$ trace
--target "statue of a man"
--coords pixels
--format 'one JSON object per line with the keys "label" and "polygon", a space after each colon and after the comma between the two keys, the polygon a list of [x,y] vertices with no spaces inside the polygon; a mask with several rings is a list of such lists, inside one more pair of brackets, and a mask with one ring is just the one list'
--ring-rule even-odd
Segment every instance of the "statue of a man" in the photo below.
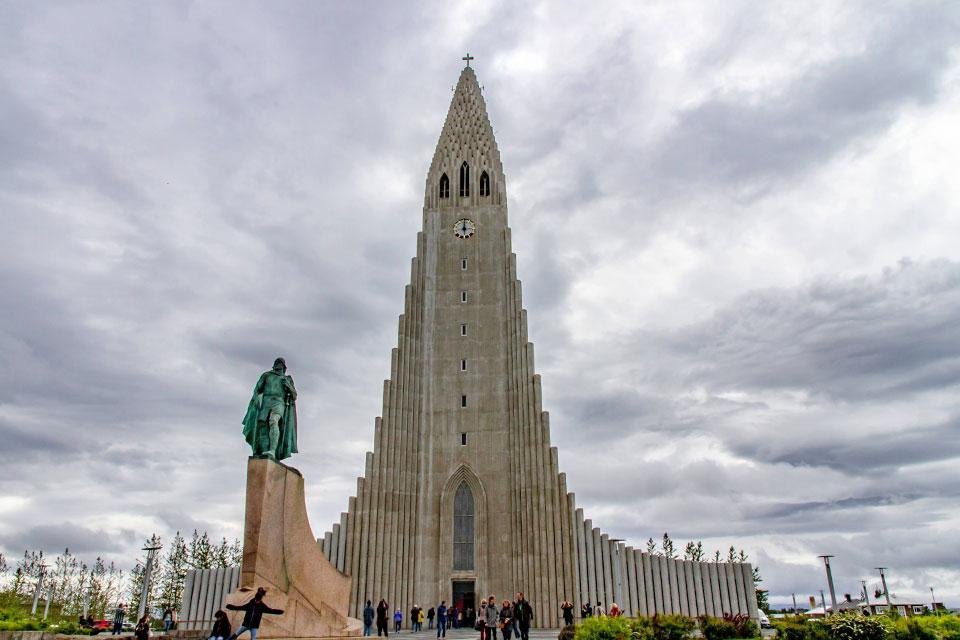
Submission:
{"label": "statue of a man", "polygon": [[243,435],[252,448],[254,456],[276,460],[282,460],[297,452],[297,433],[295,401],[297,396],[292,377],[286,374],[287,367],[283,358],[279,357],[275,360],[272,370],[263,373],[257,382],[243,422]]}

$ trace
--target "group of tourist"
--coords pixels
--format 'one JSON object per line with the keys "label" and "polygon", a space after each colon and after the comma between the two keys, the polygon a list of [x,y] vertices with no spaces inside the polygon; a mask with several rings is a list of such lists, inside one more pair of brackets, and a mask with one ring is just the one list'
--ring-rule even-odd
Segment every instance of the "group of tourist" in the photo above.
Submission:
{"label": "group of tourist", "polygon": [[[585,619],[592,617],[618,617],[622,615],[623,611],[616,603],[612,603],[608,613],[603,607],[602,602],[598,601],[595,607],[588,602],[584,603],[581,607],[581,617]],[[567,625],[572,624],[572,614],[571,620]],[[566,622],[566,613],[565,620]]]}
{"label": "group of tourist", "polygon": [[[529,631],[533,616],[533,609],[521,592],[516,594],[516,601],[505,600],[498,606],[495,596],[490,596],[482,602],[476,616],[474,628],[480,632],[480,640],[497,640],[499,629],[504,640],[510,640],[514,635],[520,640],[528,640]],[[466,612],[460,611],[455,607],[448,607],[445,600],[439,603],[436,608],[431,607],[426,613],[418,604],[410,610],[411,632],[421,631],[424,619],[428,621],[428,628],[432,629],[436,620],[437,638],[445,638],[448,626],[459,627],[465,618],[469,619],[473,612],[468,608]],[[374,609],[371,600],[367,600],[362,612],[363,636],[371,636],[375,621],[378,636],[388,637],[388,617],[391,606],[382,598]],[[395,633],[402,629],[403,615],[401,609],[395,609],[393,615]]]}

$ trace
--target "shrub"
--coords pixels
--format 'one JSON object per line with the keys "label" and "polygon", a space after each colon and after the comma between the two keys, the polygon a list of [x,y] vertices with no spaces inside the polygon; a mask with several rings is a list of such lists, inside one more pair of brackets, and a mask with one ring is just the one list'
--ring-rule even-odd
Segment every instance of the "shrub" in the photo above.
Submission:
{"label": "shrub", "polygon": [[866,617],[860,614],[838,614],[829,617],[818,623],[824,625],[827,629],[831,640],[886,640],[886,629],[883,623],[875,617]]}
{"label": "shrub", "polygon": [[777,636],[778,640],[830,640],[828,629],[819,621],[811,620],[802,616],[790,616],[778,620],[772,621],[772,623],[777,632]]}
{"label": "shrub", "polygon": [[651,620],[654,640],[683,640],[690,636],[696,625],[693,619],[679,614],[654,615]]}
{"label": "shrub", "polygon": [[592,617],[584,620],[576,629],[575,640],[632,640],[631,626],[627,620],[621,617]]}
{"label": "shrub", "polygon": [[724,614],[723,618],[718,618],[703,616],[699,617],[699,625],[701,632],[706,640],[726,640],[736,638],[754,638],[759,636],[759,627],[749,616],[742,614],[733,615],[729,614]]}
{"label": "shrub", "polygon": [[932,616],[924,617],[921,624],[935,633],[940,640],[960,640],[960,617],[953,615],[943,614],[939,616]]}
{"label": "shrub", "polygon": [[631,640],[653,640],[654,634],[653,624],[650,618],[643,617],[628,620],[631,630]]}
{"label": "shrub", "polygon": [[699,617],[699,628],[705,640],[726,640],[740,637],[737,633],[736,627],[732,622],[719,618],[704,616]]}

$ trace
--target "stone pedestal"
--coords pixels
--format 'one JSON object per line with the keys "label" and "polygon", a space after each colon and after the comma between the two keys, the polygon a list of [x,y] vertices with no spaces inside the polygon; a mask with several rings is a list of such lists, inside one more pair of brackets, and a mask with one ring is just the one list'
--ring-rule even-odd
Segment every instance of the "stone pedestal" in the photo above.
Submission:
{"label": "stone pedestal", "polygon": [[[360,636],[362,629],[362,622],[348,617],[351,578],[337,570],[321,552],[309,524],[306,511],[303,476],[297,470],[272,460],[251,458],[248,462],[243,561],[240,578],[240,587],[227,598],[227,603],[239,605],[251,599],[259,586],[268,590],[264,600],[268,607],[285,610],[283,615],[264,615],[258,637],[266,639],[291,638],[322,638]],[[234,629],[240,624],[244,612],[228,612]]]}

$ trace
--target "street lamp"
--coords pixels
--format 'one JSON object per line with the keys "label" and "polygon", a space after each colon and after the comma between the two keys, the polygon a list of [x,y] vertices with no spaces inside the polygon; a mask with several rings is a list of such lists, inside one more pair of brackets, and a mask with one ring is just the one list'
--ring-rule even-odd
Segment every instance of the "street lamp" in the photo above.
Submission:
{"label": "street lamp", "polygon": [[31,616],[35,616],[37,610],[39,598],[45,576],[45,571],[48,565],[40,564],[38,567],[39,571],[31,609]]}
{"label": "street lamp", "polygon": [[837,613],[837,604],[832,576],[831,568],[829,559],[835,556],[831,555],[822,555],[818,556],[823,559],[826,573],[828,586],[831,597],[832,612]]}
{"label": "street lamp", "polygon": [[821,597],[821,603],[825,617],[827,616],[827,612],[824,595],[824,591],[821,589],[819,590]]}
{"label": "street lamp", "polygon": [[792,593],[793,611],[793,615],[797,615],[798,612],[796,600],[795,593]]}
{"label": "street lamp", "polygon": [[870,603],[867,589],[866,580],[860,580],[862,587],[862,592],[865,604],[869,607]]}
{"label": "street lamp", "polygon": [[878,567],[874,569],[879,571],[880,576],[884,594],[887,606],[892,607],[889,594],[885,578],[885,573],[886,567]]}
{"label": "street lamp", "polygon": [[153,565],[154,555],[157,550],[161,548],[160,545],[143,547],[143,550],[148,552],[146,565],[144,570],[143,583],[138,611],[138,620],[142,618],[146,610],[147,600],[148,596]]}
{"label": "street lamp", "polygon": [[933,587],[931,586],[929,589],[931,593],[931,602],[933,610],[938,617],[939,617],[939,610],[936,605],[936,600]]}

